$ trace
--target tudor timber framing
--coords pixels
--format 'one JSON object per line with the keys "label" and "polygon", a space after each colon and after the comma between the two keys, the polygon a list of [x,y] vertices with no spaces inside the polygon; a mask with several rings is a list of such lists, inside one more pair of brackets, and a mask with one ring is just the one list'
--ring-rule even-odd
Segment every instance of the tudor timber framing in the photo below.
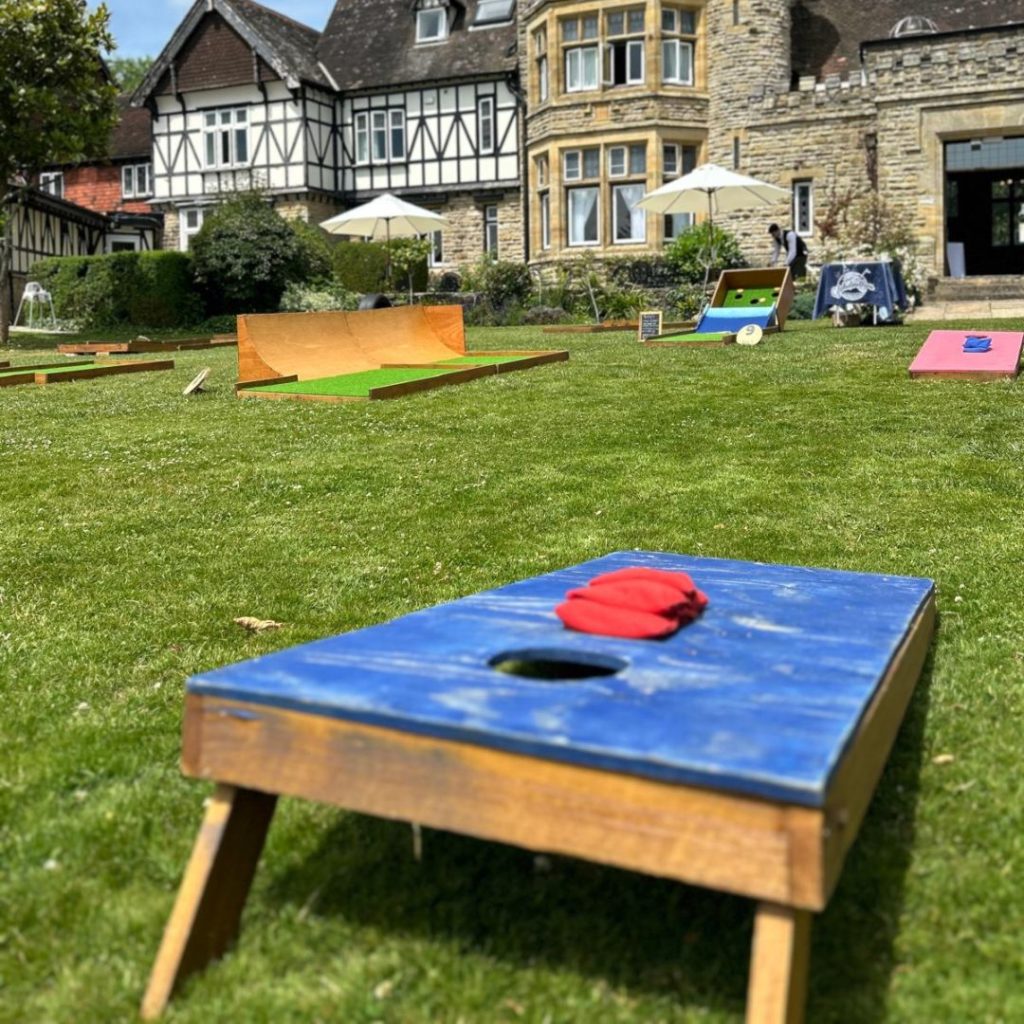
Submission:
{"label": "tudor timber framing", "polygon": [[[504,78],[442,84],[348,97],[341,101],[340,122],[344,192],[357,196],[394,189],[425,189],[454,186],[480,188],[494,186],[520,187],[518,140],[520,115],[518,99]],[[404,111],[405,135],[405,156],[399,160],[356,163],[356,115],[391,110]],[[494,145],[489,151],[480,150],[478,113],[481,99],[493,99]]]}

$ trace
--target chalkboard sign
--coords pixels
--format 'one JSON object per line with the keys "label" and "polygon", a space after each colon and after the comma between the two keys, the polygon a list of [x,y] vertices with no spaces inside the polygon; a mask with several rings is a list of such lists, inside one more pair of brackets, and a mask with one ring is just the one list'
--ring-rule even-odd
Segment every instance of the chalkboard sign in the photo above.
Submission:
{"label": "chalkboard sign", "polygon": [[662,333],[662,325],[663,315],[661,310],[653,311],[641,311],[639,315],[638,326],[638,341],[645,341],[646,339],[656,337]]}

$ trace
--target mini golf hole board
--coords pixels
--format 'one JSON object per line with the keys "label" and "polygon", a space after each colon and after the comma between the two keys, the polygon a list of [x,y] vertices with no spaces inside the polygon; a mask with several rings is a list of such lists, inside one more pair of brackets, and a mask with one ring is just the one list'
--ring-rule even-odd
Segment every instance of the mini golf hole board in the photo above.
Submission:
{"label": "mini golf hole board", "polygon": [[[639,552],[621,552],[351,632],[196,676],[187,685],[182,765],[187,776],[217,782],[150,977],[141,1014],[157,1018],[182,979],[224,953],[232,943],[279,795],[295,796],[542,852],[568,855],[745,896],[757,901],[748,993],[748,1023],[797,1024],[802,1021],[812,913],[825,909],[875,789],[927,654],[934,622],[934,586],[929,580]],[[701,618],[664,641],[633,641],[564,630],[553,610],[565,593],[601,573],[636,565],[690,573],[711,601]]]}

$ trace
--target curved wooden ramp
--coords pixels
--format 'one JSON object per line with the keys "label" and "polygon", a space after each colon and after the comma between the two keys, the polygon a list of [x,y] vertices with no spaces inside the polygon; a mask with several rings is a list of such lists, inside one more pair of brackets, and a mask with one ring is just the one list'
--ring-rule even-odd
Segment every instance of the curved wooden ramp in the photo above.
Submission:
{"label": "curved wooden ramp", "polygon": [[465,355],[465,336],[461,306],[408,306],[366,311],[245,315],[238,318],[239,384],[294,376],[300,381],[360,372],[392,365],[429,365]]}

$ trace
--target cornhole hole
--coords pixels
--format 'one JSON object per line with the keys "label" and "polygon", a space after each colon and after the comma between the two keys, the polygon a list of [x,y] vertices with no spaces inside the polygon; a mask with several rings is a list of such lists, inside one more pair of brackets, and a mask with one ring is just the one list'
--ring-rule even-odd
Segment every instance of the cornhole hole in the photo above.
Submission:
{"label": "cornhole hole", "polygon": [[[1018,374],[1024,334],[1019,332],[937,330],[930,333],[908,369],[912,378],[934,377],[994,379],[1015,378]],[[989,351],[964,351],[967,340],[975,337],[991,339]]]}
{"label": "cornhole hole", "polygon": [[242,397],[345,401],[391,398],[493,374],[568,359],[567,351],[515,351],[466,353],[462,306],[406,306],[350,312],[246,315],[238,317],[239,379],[235,392]]}
{"label": "cornhole hole", "polygon": [[[218,782],[176,900],[141,1008],[144,1018],[159,1017],[178,982],[225,952],[233,940],[279,794],[294,796],[545,852],[569,855],[745,896],[758,901],[748,997],[748,1021],[801,1021],[811,913],[825,909],[868,806],[925,659],[934,621],[934,585],[928,580],[640,552],[620,552],[352,632],[193,677],[187,687],[182,764],[186,775]],[[689,573],[711,600],[701,618],[661,642],[616,639],[565,630],[553,611],[566,592],[605,572],[636,565]]]}
{"label": "cornhole hole", "polygon": [[734,343],[739,332],[749,325],[760,327],[763,336],[783,330],[795,295],[795,290],[789,269],[785,267],[722,271],[710,302],[691,331],[667,332],[649,340],[644,344],[698,347],[720,346]]}
{"label": "cornhole hole", "polygon": [[58,346],[58,351],[67,355],[113,355],[151,353],[191,350],[205,350],[220,347],[228,347],[238,345],[235,336],[219,335],[156,341],[138,338],[127,342],[106,342],[68,343]]}

